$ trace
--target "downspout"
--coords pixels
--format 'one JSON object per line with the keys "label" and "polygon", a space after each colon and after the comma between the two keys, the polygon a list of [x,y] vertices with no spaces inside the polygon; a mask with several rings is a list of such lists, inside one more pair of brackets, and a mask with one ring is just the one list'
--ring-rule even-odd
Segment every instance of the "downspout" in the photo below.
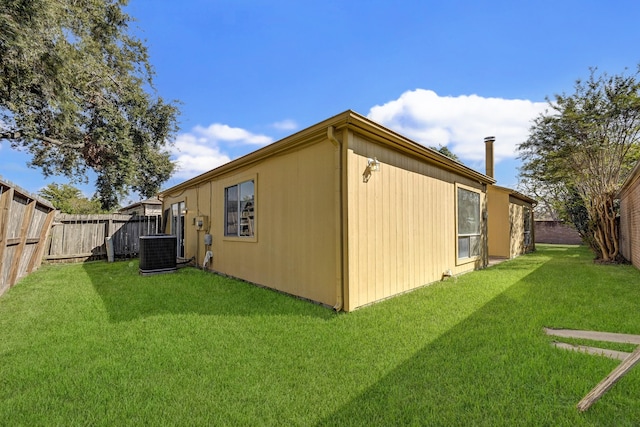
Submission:
{"label": "downspout", "polygon": [[488,189],[488,184],[482,184],[482,187],[484,195],[484,205],[482,210],[483,228],[483,235],[484,247],[482,259],[483,263],[482,268],[486,268],[489,264],[489,241],[488,230],[489,232],[488,219],[489,214],[488,207],[489,200]]}
{"label": "downspout", "polygon": [[333,125],[327,128],[327,137],[332,144],[337,148],[336,161],[336,166],[334,170],[334,191],[336,203],[338,208],[336,218],[339,223],[339,227],[336,234],[336,260],[338,268],[336,273],[336,297],[337,301],[333,309],[336,311],[342,311],[344,304],[344,299],[343,295],[344,291],[344,276],[343,253],[344,248],[342,244],[343,240],[344,226],[342,195],[342,150],[341,143],[335,138]]}
{"label": "downspout", "polygon": [[[485,148],[485,159],[486,175],[491,178],[495,178],[494,155],[494,148],[495,136],[488,136],[484,138]],[[485,254],[483,258],[483,268],[487,268],[489,261],[489,238],[488,234],[489,230],[488,221],[488,193],[487,184],[483,184],[483,188],[485,196],[484,223]]]}

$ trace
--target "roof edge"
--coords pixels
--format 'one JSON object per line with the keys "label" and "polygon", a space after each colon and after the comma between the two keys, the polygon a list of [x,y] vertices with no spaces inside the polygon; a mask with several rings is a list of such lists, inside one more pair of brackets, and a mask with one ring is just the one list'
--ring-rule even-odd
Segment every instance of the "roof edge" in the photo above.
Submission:
{"label": "roof edge", "polygon": [[476,171],[402,135],[350,109],[308,127],[279,140],[183,182],[159,192],[158,196],[162,196],[203,182],[256,162],[304,143],[310,139],[325,136],[329,125],[339,129],[346,127],[359,132],[416,156],[426,159],[448,170],[453,171],[485,184],[495,184],[495,179]]}
{"label": "roof edge", "polygon": [[324,135],[328,126],[338,126],[347,122],[347,118],[351,110],[346,111],[334,116],[292,134],[274,142],[201,174],[159,192],[158,195],[161,196],[208,180],[248,165],[262,160],[268,157],[287,150],[307,141],[308,139]]}
{"label": "roof edge", "polygon": [[640,161],[638,161],[635,166],[629,174],[625,180],[617,193],[618,198],[622,197],[623,193],[627,192],[630,188],[632,184],[633,184],[640,179]]}
{"label": "roof edge", "polygon": [[538,201],[528,196],[513,189],[496,185],[493,185],[494,188],[504,191],[509,193],[509,195],[519,199],[526,202],[530,203],[533,205],[537,205]]}
{"label": "roof edge", "polygon": [[382,135],[387,142],[391,142],[395,146],[401,148],[406,152],[425,158],[448,170],[459,173],[485,184],[495,184],[496,180],[442,154],[437,151],[412,140],[407,137],[380,124],[354,111],[348,110],[350,120],[347,125],[357,130],[366,132],[376,140]]}

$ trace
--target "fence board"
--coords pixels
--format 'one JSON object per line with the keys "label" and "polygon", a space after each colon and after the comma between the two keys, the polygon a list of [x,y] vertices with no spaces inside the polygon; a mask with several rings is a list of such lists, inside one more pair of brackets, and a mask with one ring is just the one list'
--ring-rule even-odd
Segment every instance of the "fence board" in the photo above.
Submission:
{"label": "fence board", "polygon": [[158,234],[161,221],[161,217],[155,216],[137,216],[116,214],[98,215],[80,215],[58,214],[55,219],[50,235],[50,241],[47,252],[44,257],[47,261],[58,262],[73,262],[91,259],[99,259],[106,258],[105,237],[111,237],[114,245],[114,253],[116,257],[135,257],[139,252],[139,236]]}
{"label": "fence board", "polygon": [[160,233],[161,217],[157,216],[150,217],[122,215],[71,215],[57,214],[53,206],[13,184],[0,179],[0,296],[20,279],[39,267],[43,259],[61,261],[106,258],[105,237],[113,238],[116,257],[133,257],[139,253],[139,236]]}
{"label": "fence board", "polygon": [[37,239],[37,241],[42,243],[37,245],[29,263],[27,274],[32,272],[40,266],[41,264],[49,234],[51,229],[51,225],[55,216],[56,211],[53,210],[48,212],[41,211],[40,209],[42,221]]}
{"label": "fence board", "polygon": [[41,200],[13,184],[0,180],[0,296],[20,279],[34,270],[40,265],[44,246],[46,242],[51,221],[53,217],[54,207],[45,201]]}
{"label": "fence board", "polygon": [[30,225],[33,218],[33,211],[35,207],[35,201],[30,201],[26,198],[25,202],[18,236],[20,238],[14,258],[11,261],[11,268],[9,274],[9,282],[13,284],[20,278],[24,276],[28,262],[24,258],[26,243]]}
{"label": "fence board", "polygon": [[9,263],[5,262],[5,259],[9,259],[8,238],[8,232],[10,215],[9,214],[14,192],[13,188],[0,186],[0,295],[6,291],[11,286],[8,280],[9,268]]}

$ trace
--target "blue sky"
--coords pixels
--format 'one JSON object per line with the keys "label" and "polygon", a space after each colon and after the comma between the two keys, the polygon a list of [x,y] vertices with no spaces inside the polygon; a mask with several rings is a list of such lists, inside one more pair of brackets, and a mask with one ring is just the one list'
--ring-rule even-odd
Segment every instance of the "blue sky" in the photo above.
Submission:
{"label": "blue sky", "polygon": [[[545,98],[561,92],[571,92],[576,79],[588,77],[590,66],[614,74],[635,70],[640,60],[640,2],[632,0],[591,1],[563,0],[527,2],[452,0],[448,1],[412,0],[375,1],[299,0],[130,0],[127,10],[136,20],[131,30],[146,42],[156,74],[156,88],[163,98],[181,100],[180,131],[170,151],[179,168],[166,188],[350,108],[427,146],[447,145],[468,166],[484,173],[484,136],[496,136],[496,176],[499,185],[514,187],[517,183],[517,144],[526,139],[531,120],[546,108]],[[5,140],[0,145],[0,176],[34,193],[50,182],[66,183],[64,176],[45,180],[40,171],[26,167],[29,157],[12,149]],[[79,186],[89,197],[94,191],[91,183]]]}

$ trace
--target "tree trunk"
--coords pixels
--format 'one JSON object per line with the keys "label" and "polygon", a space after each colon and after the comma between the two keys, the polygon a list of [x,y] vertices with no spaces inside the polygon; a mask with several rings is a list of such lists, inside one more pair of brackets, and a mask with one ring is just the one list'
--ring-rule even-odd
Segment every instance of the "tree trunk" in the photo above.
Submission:
{"label": "tree trunk", "polygon": [[593,225],[594,239],[598,247],[600,253],[600,257],[603,262],[613,262],[617,261],[619,254],[618,231],[618,224],[616,220],[616,213],[614,203],[614,196],[606,194],[593,199],[589,205],[589,212]]}

